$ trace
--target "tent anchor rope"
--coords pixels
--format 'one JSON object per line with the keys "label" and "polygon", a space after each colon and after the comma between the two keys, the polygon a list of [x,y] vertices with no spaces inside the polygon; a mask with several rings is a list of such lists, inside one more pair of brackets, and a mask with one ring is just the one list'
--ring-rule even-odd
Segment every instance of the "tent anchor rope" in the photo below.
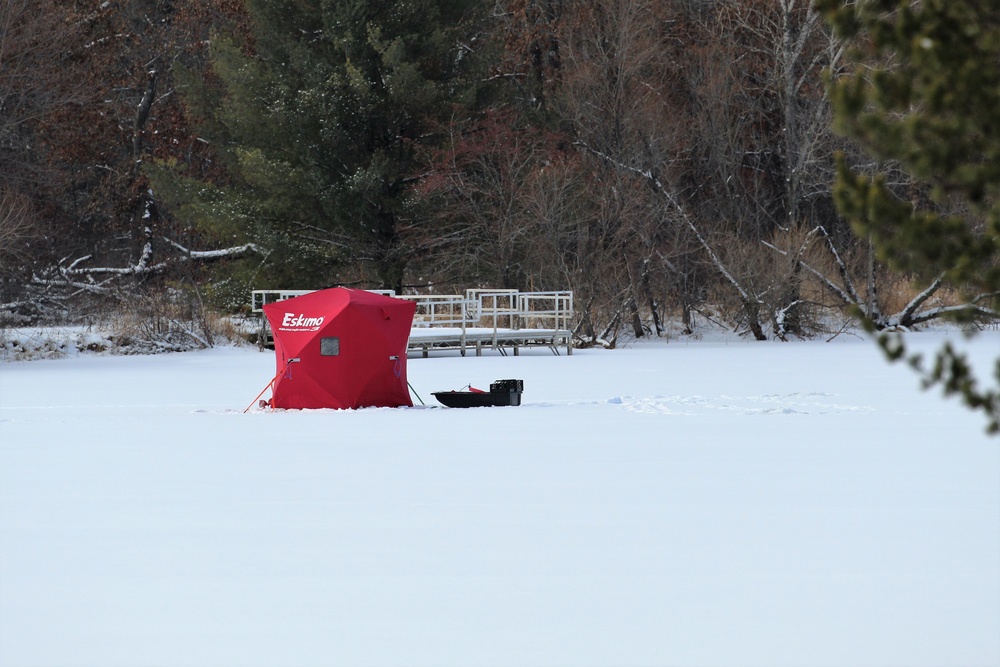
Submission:
{"label": "tent anchor rope", "polygon": [[245,415],[257,401],[267,390],[272,388],[278,377],[288,369],[291,363],[299,361],[297,358],[291,358],[286,361],[285,366],[279,371],[275,375],[271,380],[251,402],[243,412]]}
{"label": "tent anchor rope", "polygon": [[407,380],[407,384],[409,388],[418,399],[419,400],[421,405],[425,405],[424,401],[422,399],[413,387],[411,383]]}

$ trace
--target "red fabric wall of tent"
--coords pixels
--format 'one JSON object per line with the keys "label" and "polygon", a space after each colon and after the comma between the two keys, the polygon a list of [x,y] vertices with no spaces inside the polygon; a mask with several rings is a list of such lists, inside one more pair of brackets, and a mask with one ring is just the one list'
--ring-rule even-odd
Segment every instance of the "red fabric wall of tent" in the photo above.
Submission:
{"label": "red fabric wall of tent", "polygon": [[406,349],[415,309],[415,303],[359,290],[332,288],[265,305],[263,310],[273,332],[277,371],[272,387],[272,408],[347,408],[412,406],[406,375]]}

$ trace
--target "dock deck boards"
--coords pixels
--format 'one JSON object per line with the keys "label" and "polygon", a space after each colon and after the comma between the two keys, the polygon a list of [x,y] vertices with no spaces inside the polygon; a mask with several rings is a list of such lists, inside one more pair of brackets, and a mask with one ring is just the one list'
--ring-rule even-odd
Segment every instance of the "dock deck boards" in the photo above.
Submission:
{"label": "dock deck boards", "polygon": [[415,327],[411,331],[408,343],[408,352],[421,351],[426,358],[432,350],[458,350],[464,357],[468,350],[475,350],[476,356],[481,356],[483,349],[492,349],[506,355],[509,348],[516,357],[521,348],[547,347],[556,355],[560,354],[560,348],[565,349],[567,355],[572,355],[572,332],[567,330],[535,329],[511,329],[473,328]]}

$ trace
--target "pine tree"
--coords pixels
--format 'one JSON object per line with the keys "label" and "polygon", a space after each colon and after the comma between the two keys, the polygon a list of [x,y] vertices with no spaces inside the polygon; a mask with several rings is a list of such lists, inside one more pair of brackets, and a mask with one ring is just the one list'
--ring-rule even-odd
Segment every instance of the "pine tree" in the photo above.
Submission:
{"label": "pine tree", "polygon": [[230,176],[229,182],[211,184],[178,177],[176,171],[157,169],[157,183],[173,195],[177,214],[200,226],[249,236],[269,249],[267,275],[257,277],[284,286],[317,287],[372,275],[383,288],[400,289],[411,255],[400,232],[422,214],[411,192],[420,175],[424,148],[443,140],[435,130],[445,117],[474,100],[475,86],[467,85],[477,60],[475,36],[478,3],[465,0],[250,0],[247,4],[253,22],[250,44],[218,36],[213,46],[212,77],[192,79],[187,98],[204,119],[205,137],[217,146]]}
{"label": "pine tree", "polygon": [[[1000,5],[976,0],[817,0],[840,35],[852,39],[855,46],[853,71],[831,82],[830,90],[838,127],[879,160],[895,162],[923,187],[928,196],[901,198],[883,176],[871,177],[853,172],[841,157],[835,193],[838,208],[863,238],[871,238],[883,261],[928,286],[942,279],[962,289],[967,301],[954,315],[965,322],[981,316],[996,317],[1000,309],[1000,115]],[[948,345],[938,351],[932,367],[926,367],[920,356],[908,352],[900,336],[882,335],[881,342],[891,359],[906,359],[923,374],[926,386],[941,385],[948,394],[960,394],[970,406],[986,412],[992,433],[1000,432],[1000,358],[996,365],[997,386],[981,389],[965,357]]]}

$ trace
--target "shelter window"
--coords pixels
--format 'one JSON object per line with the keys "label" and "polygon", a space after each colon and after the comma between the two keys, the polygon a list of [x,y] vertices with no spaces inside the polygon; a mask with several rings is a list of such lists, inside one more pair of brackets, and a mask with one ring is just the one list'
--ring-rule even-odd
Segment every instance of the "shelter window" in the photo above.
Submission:
{"label": "shelter window", "polygon": [[340,342],[339,337],[323,337],[320,341],[320,352],[321,356],[338,356],[340,349]]}

